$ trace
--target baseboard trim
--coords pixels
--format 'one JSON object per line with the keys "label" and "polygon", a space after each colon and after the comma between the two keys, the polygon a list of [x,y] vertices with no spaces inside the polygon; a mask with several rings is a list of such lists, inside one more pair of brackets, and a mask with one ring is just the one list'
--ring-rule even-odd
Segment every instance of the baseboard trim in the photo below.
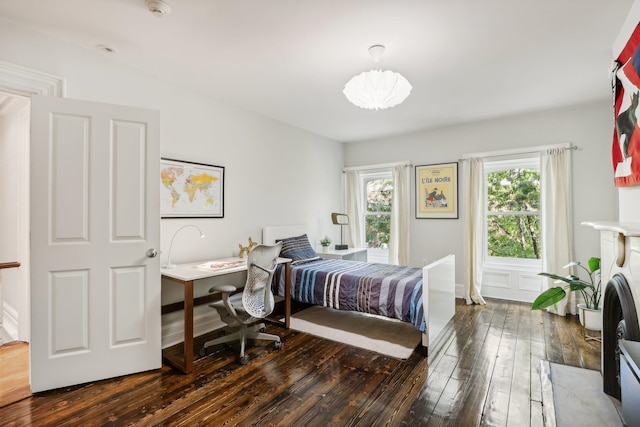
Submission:
{"label": "baseboard trim", "polygon": [[[200,336],[227,326],[221,319],[217,312],[209,307],[206,313],[200,313],[194,314],[194,337]],[[164,349],[184,341],[184,320],[175,320],[171,321],[165,318],[168,316],[163,316],[162,333],[162,348]]]}

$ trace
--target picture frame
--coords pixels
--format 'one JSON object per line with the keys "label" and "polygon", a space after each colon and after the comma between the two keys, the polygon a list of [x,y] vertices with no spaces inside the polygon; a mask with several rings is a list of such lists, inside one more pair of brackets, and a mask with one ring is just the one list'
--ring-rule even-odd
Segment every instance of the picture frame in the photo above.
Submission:
{"label": "picture frame", "polygon": [[161,158],[160,173],[160,204],[161,218],[224,218],[224,180],[225,168],[220,166],[166,158]]}
{"label": "picture frame", "polygon": [[458,219],[459,212],[458,201],[458,162],[445,163],[415,166],[415,206],[417,219]]}

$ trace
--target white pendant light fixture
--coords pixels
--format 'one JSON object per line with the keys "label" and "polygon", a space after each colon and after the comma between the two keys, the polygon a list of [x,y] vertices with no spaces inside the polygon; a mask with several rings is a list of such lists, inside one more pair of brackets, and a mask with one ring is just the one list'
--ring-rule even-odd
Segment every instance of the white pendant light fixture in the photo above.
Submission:
{"label": "white pendant light fixture", "polygon": [[[412,86],[405,77],[398,73],[390,70],[383,71],[379,69],[374,69],[362,73],[351,78],[345,85],[343,92],[347,99],[352,103],[361,108],[377,110],[393,107],[403,102],[408,96],[412,90]],[[383,45],[374,45],[369,48],[369,52],[377,65],[385,49]]]}

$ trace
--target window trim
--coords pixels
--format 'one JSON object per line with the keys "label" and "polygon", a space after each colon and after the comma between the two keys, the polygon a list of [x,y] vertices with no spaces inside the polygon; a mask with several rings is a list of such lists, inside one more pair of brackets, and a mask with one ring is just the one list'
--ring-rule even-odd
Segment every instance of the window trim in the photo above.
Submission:
{"label": "window trim", "polygon": [[493,172],[514,168],[535,169],[540,171],[541,167],[539,154],[518,155],[508,156],[511,158],[489,161],[484,160],[483,176],[484,208],[483,216],[484,224],[483,249],[484,267],[493,269],[507,266],[524,270],[539,270],[542,266],[542,258],[538,259],[534,259],[490,256],[488,252],[488,216],[503,215],[515,216],[537,214],[541,219],[541,210],[533,211],[523,211],[489,212],[488,207],[488,175]]}

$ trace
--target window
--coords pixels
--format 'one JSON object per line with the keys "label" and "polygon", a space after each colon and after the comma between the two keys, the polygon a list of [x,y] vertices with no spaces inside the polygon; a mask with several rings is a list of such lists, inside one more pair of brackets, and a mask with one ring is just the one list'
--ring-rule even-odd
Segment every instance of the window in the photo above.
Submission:
{"label": "window", "polygon": [[538,157],[490,162],[485,162],[485,182],[486,210],[485,214],[486,228],[485,243],[487,263],[514,263],[524,265],[535,266],[540,264],[541,253],[540,230],[540,163]]}
{"label": "window", "polygon": [[366,246],[369,250],[369,256],[374,258],[381,257],[388,260],[388,247],[390,236],[391,216],[391,212],[393,193],[393,182],[391,172],[379,172],[381,173],[362,174],[365,202],[365,210],[364,214],[365,240]]}

